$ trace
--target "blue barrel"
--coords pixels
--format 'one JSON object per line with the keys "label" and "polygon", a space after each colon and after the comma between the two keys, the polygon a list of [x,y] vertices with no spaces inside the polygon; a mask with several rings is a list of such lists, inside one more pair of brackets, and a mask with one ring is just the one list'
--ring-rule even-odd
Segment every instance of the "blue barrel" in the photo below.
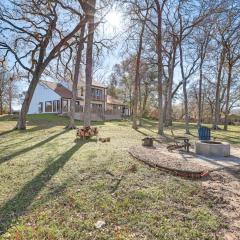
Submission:
{"label": "blue barrel", "polygon": [[199,126],[198,132],[199,136],[199,140],[210,140],[211,138],[211,132],[210,128],[202,126],[200,128]]}

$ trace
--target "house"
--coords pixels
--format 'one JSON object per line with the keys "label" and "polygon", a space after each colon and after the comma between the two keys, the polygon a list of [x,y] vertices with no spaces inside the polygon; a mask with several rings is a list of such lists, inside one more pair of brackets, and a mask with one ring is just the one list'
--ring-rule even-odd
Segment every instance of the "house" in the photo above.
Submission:
{"label": "house", "polygon": [[129,116],[130,114],[128,106],[121,101],[121,100],[114,98],[111,96],[107,95],[106,108],[106,112],[109,113],[116,113],[120,112],[123,113],[124,116]]}
{"label": "house", "polygon": [[[40,81],[37,86],[32,99],[29,109],[28,114],[52,113],[53,114],[67,115],[70,111],[70,104],[72,97],[71,84],[67,83],[58,83],[47,81]],[[130,113],[127,105],[121,101],[117,99],[112,98],[111,96],[107,96],[107,87],[97,82],[93,81],[91,89],[91,116],[92,120],[102,120],[121,119],[124,117],[128,117]],[[83,120],[84,116],[84,112],[85,82],[80,81],[78,85],[77,93],[76,110],[75,119]]]}

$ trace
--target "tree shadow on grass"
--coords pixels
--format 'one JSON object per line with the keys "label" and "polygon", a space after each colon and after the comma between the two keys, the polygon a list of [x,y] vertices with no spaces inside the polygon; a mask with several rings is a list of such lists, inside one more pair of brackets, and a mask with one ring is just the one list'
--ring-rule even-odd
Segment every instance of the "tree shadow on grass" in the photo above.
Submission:
{"label": "tree shadow on grass", "polygon": [[[20,144],[25,143],[32,140],[36,138],[40,138],[37,136],[33,136],[35,137],[31,137],[27,139],[21,140],[19,142],[15,142],[4,146],[5,147],[0,149],[2,150],[6,150],[14,146],[16,146],[16,144]],[[4,143],[5,145],[6,142],[10,142],[8,141],[2,141],[4,142],[0,142],[0,144]]]}
{"label": "tree shadow on grass", "polygon": [[[46,125],[48,124],[40,124],[36,126],[32,125],[27,125],[31,127],[31,128],[24,130],[19,130],[15,128],[15,127],[9,130],[2,132],[0,132],[0,137],[6,135],[7,135],[13,132],[18,133],[26,134],[29,133],[38,131],[43,130],[49,129],[55,127],[59,125],[50,124]],[[60,125],[58,126],[63,126],[64,129],[64,125]]]}
{"label": "tree shadow on grass", "polygon": [[[157,133],[153,132],[156,133],[154,134],[155,136],[154,136],[153,136],[142,131],[138,129],[136,131],[143,135],[147,137],[148,136],[155,138],[156,138],[156,140],[156,141],[160,142],[157,140],[160,140],[160,139],[158,139],[158,136]],[[170,142],[174,142],[174,139],[170,136],[166,134],[165,134],[163,139],[161,139],[162,143],[163,142],[169,143]],[[157,137],[156,136],[156,134],[157,135]]]}
{"label": "tree shadow on grass", "polygon": [[77,141],[74,146],[64,153],[63,155],[53,162],[44,170],[35,177],[22,188],[20,192],[2,206],[0,210],[0,235],[4,234],[9,228],[18,218],[18,217],[22,216],[38,194],[60,169],[63,168],[66,163],[70,160],[74,153],[78,151],[87,141]]}
{"label": "tree shadow on grass", "polygon": [[8,134],[14,131],[14,129],[12,129],[4,132],[0,132],[0,136],[3,136]]}
{"label": "tree shadow on grass", "polygon": [[54,135],[32,146],[22,149],[7,156],[0,158],[0,164],[1,164],[7,161],[12,159],[13,158],[30,151],[36,148],[40,147],[45,144],[51,141],[57,137],[65,133],[66,133],[67,130],[63,130],[65,131],[61,131],[61,132]]}
{"label": "tree shadow on grass", "polygon": [[149,136],[150,135],[138,129],[134,130],[145,136]]}

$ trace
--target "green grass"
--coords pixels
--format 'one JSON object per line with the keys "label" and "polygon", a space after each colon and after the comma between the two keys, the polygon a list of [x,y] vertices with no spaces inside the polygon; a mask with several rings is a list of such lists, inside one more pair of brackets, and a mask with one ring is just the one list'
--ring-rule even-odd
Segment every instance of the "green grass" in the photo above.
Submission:
{"label": "green grass", "polygon": [[[215,131],[216,130],[211,130],[213,139],[214,138],[216,138],[216,140],[224,141],[228,142],[232,144],[240,144],[240,126],[236,126],[230,125],[228,127],[228,131],[221,130]],[[143,122],[143,127],[138,130],[142,131],[144,133],[149,134],[149,131],[153,136],[157,134],[157,121],[152,120],[148,119],[144,119]],[[184,123],[182,122],[174,122],[173,125],[174,134],[181,136],[183,136],[185,132],[184,127]],[[195,123],[190,123],[190,131],[191,133],[190,138],[193,139],[198,139],[197,126]],[[171,138],[172,137],[171,132],[169,128],[166,128],[165,131],[166,136],[170,137]],[[204,124],[204,126],[211,128],[211,124]],[[220,125],[220,128],[223,129],[223,126]]]}
{"label": "green grass", "polygon": [[[28,117],[28,131],[10,131],[16,124],[16,118],[3,117],[0,121],[0,229],[2,233],[0,239],[55,239],[59,240],[72,239],[150,239],[213,239],[224,226],[224,221],[221,216],[212,209],[211,197],[206,198],[200,182],[181,179],[151,168],[139,163],[128,155],[127,151],[130,146],[140,144],[143,134],[155,134],[156,128],[156,122],[145,120],[145,128],[139,128],[140,132],[132,130],[128,121],[96,122],[102,137],[111,137],[111,143],[98,143],[95,138],[89,141],[75,141],[75,131],[68,131],[64,129],[67,119],[55,116],[43,115],[33,115]],[[95,224],[98,220],[104,220],[107,224],[100,229],[96,229]],[[179,123],[176,127],[179,134],[183,131]],[[137,171],[132,171],[134,165]]]}

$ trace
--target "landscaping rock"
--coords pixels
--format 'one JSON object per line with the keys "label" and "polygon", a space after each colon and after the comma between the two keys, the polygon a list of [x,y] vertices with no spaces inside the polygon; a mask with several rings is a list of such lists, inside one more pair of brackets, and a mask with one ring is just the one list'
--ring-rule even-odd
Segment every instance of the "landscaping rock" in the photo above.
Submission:
{"label": "landscaping rock", "polygon": [[106,225],[106,222],[104,220],[100,220],[96,222],[95,225],[96,228],[99,229]]}

